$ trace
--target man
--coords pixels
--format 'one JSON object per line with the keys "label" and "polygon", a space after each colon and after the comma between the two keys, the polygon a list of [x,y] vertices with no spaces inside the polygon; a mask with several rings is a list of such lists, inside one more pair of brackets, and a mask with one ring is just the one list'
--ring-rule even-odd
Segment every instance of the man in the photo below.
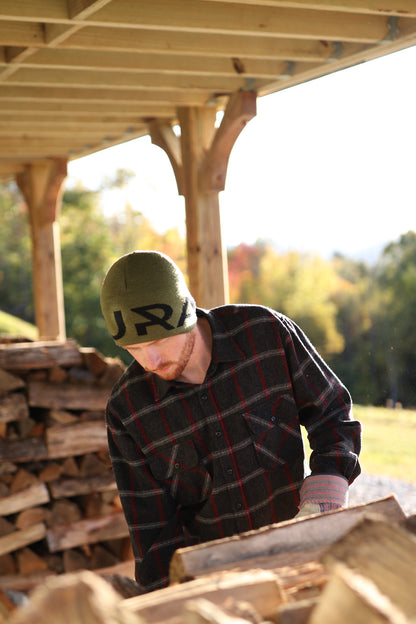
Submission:
{"label": "man", "polygon": [[[351,418],[351,400],[348,392],[293,321],[276,311],[258,305],[225,305],[209,311],[197,308],[178,267],[166,255],[153,251],[136,251],[119,258],[109,270],[102,285],[101,304],[106,324],[116,343],[128,351],[134,359],[113,389],[107,408],[108,441],[114,471],[136,558],[136,578],[143,590],[150,591],[167,585],[170,558],[177,548],[239,533],[305,514],[335,509],[347,505],[348,486],[359,474],[360,424]],[[311,475],[304,477],[304,453],[300,425],[305,426],[312,451],[310,461]]]}

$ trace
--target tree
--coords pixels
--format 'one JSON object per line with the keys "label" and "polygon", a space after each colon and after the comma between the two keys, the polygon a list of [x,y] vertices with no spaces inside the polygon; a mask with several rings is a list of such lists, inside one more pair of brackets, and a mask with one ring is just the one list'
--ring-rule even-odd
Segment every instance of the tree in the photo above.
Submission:
{"label": "tree", "polygon": [[[331,297],[336,290],[342,287],[342,281],[330,265],[319,257],[293,252],[278,254],[270,243],[259,242],[253,247],[242,245],[231,252],[231,267],[230,280],[233,285],[232,298],[236,301],[266,305],[287,315],[300,325],[323,356],[343,350],[344,340],[336,326],[336,307]],[[240,274],[235,277],[234,272],[238,273],[240,268]]]}
{"label": "tree", "polygon": [[354,401],[363,404],[373,404],[380,401],[380,386],[379,371],[376,365],[376,359],[377,346],[374,328],[374,313],[375,283],[372,269],[364,263],[348,258],[336,253],[331,262],[335,272],[339,275],[343,285],[332,297],[337,310],[336,323],[338,330],[344,338],[344,349],[339,353],[329,355],[328,362],[350,390]]}
{"label": "tree", "polygon": [[1,217],[0,236],[0,279],[1,309],[6,312],[30,323],[34,323],[31,246],[29,216],[27,208],[15,183],[0,185],[0,213]]}
{"label": "tree", "polygon": [[378,264],[376,274],[378,299],[377,297],[376,325],[379,336],[379,365],[384,367],[385,372],[383,392],[385,397],[412,406],[416,406],[416,386],[415,382],[416,358],[416,336],[414,331],[416,303],[416,232],[410,231],[401,236],[397,242],[393,242],[385,247]]}

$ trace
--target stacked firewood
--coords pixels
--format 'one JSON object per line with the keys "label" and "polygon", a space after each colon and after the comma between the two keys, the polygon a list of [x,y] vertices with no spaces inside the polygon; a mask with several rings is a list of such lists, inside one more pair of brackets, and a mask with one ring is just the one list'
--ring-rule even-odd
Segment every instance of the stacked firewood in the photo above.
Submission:
{"label": "stacked firewood", "polygon": [[124,369],[120,362],[103,358],[92,349],[82,349],[70,341],[64,344],[45,343],[0,345],[0,623],[19,624],[143,624],[308,624],[364,622],[368,624],[414,624],[416,620],[416,594],[414,590],[416,562],[416,516],[407,517],[394,495],[367,504],[288,521],[232,537],[177,550],[171,561],[169,587],[139,596],[138,587],[132,579],[133,567],[130,543],[108,457],[103,411],[112,385]]}
{"label": "stacked firewood", "polygon": [[116,591],[103,577],[88,571],[54,577],[33,592],[27,604],[6,614],[5,620],[10,624],[43,624],[50,621],[56,624],[196,624],[350,624],[354,622],[369,624],[414,624],[416,620],[416,595],[414,591],[414,574],[416,563],[416,538],[414,532],[414,517],[407,519],[394,496],[368,504],[294,520],[229,538],[178,550],[172,559],[170,587],[149,593],[126,598]]}
{"label": "stacked firewood", "polygon": [[64,342],[34,342],[0,344],[0,586],[27,591],[48,576],[83,569],[97,570],[114,569],[131,576],[133,568],[130,542],[108,455],[105,422],[105,406],[112,386],[125,367],[118,359],[105,358],[93,349],[79,348],[74,341]]}

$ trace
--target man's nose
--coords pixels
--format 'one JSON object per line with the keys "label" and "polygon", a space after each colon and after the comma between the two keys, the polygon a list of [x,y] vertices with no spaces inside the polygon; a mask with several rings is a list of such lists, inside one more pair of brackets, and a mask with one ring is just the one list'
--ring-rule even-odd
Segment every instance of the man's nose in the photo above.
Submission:
{"label": "man's nose", "polygon": [[152,346],[147,347],[145,351],[146,367],[151,370],[156,370],[160,364],[162,360],[160,352],[158,347]]}

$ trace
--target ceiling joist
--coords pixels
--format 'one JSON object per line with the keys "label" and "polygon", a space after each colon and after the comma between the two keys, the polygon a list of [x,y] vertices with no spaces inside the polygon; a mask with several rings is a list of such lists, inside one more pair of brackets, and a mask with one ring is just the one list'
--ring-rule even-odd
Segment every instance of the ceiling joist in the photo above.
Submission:
{"label": "ceiling joist", "polygon": [[217,110],[224,109],[231,95],[239,91],[250,91],[262,96],[416,44],[416,4],[414,0],[155,0],[139,2],[122,0],[2,0],[0,4],[0,173],[28,161],[57,155],[71,159],[144,134],[159,121],[167,128],[178,122],[178,108],[212,106]]}

